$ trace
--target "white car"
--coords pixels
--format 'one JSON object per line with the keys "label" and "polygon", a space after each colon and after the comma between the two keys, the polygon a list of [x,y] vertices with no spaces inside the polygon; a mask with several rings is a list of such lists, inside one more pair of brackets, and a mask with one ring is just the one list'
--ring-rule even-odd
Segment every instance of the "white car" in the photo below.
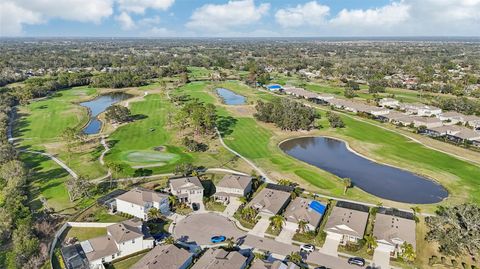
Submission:
{"label": "white car", "polygon": [[308,252],[310,253],[314,251],[315,250],[315,246],[310,244],[303,244],[305,245],[301,245],[300,249],[302,250],[300,251]]}

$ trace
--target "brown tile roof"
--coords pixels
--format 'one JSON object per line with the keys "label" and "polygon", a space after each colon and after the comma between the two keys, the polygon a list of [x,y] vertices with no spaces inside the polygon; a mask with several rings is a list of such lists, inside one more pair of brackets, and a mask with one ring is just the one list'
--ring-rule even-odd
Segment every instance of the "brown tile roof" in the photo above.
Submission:
{"label": "brown tile roof", "polygon": [[316,211],[311,209],[309,205],[311,200],[300,197],[297,197],[289,204],[285,211],[284,215],[287,221],[297,223],[301,220],[307,221],[313,226],[318,228],[322,215]]}
{"label": "brown tile roof", "polygon": [[376,215],[374,227],[373,231],[373,235],[376,237],[377,241],[385,241],[393,245],[399,244],[404,241],[416,247],[416,232],[415,228],[416,224],[414,220],[399,217],[390,215],[377,213]]}
{"label": "brown tile roof", "polygon": [[233,175],[229,174],[231,175],[225,175],[222,179],[217,185],[218,187],[222,187],[235,189],[239,189],[244,190],[252,181],[252,177],[248,176],[237,175]]}
{"label": "brown tile roof", "polygon": [[120,223],[108,226],[107,229],[108,234],[118,243],[120,243],[131,240],[141,237],[143,238],[144,234],[142,231],[142,225],[143,227],[142,221],[138,220],[127,220]]}
{"label": "brown tile roof", "polygon": [[189,189],[187,190],[194,189],[204,189],[198,177],[181,177],[183,178],[170,179],[170,186],[171,184],[173,190],[177,191],[181,189]]}
{"label": "brown tile roof", "polygon": [[118,252],[118,248],[114,241],[114,239],[109,236],[101,236],[103,237],[98,237],[81,242],[81,245],[86,255],[87,259],[91,262],[114,254]]}
{"label": "brown tile roof", "polygon": [[325,231],[341,234],[355,236],[359,238],[363,238],[368,219],[369,213],[351,209],[335,206],[332,211],[325,226]]}
{"label": "brown tile roof", "polygon": [[272,214],[277,214],[290,199],[290,193],[284,191],[271,189],[269,188],[264,188],[255,196],[249,204],[251,206],[262,211],[265,211]]}
{"label": "brown tile roof", "polygon": [[243,267],[247,260],[248,259],[236,251],[228,252],[222,249],[208,249],[201,257],[190,269],[221,269],[225,268],[232,269],[239,269],[243,268]]}
{"label": "brown tile roof", "polygon": [[193,255],[184,249],[179,248],[174,245],[158,245],[148,253],[139,261],[130,268],[133,269],[144,269],[173,268],[179,268],[189,260]]}
{"label": "brown tile roof", "polygon": [[167,194],[163,194],[155,191],[142,188],[135,188],[121,195],[116,198],[117,199],[125,201],[142,206],[147,202],[158,202],[162,200],[164,198],[169,196]]}

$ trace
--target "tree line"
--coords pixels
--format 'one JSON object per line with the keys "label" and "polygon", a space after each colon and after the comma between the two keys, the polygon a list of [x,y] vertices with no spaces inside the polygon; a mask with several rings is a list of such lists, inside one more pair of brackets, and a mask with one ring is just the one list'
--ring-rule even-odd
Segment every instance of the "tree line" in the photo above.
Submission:
{"label": "tree line", "polygon": [[258,120],[269,123],[274,123],[275,125],[283,130],[293,131],[302,130],[308,130],[315,127],[314,126],[315,119],[319,118],[320,116],[314,108],[308,107],[301,103],[284,98],[277,98],[270,102],[264,102],[259,100],[255,106],[256,110],[254,117]]}

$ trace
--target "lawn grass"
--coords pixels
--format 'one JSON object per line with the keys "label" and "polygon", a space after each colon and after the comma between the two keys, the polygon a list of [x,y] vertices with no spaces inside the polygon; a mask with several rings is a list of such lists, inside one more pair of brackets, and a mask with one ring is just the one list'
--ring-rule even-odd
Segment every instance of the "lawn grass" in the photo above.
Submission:
{"label": "lawn grass", "polygon": [[85,211],[79,216],[78,215],[77,221],[82,222],[96,222],[111,223],[115,223],[123,221],[129,219],[125,217],[117,213],[118,214],[110,214],[105,207],[99,206],[100,205],[95,205]]}
{"label": "lawn grass", "polygon": [[[341,138],[347,141],[353,149],[373,159],[403,168],[437,180],[449,190],[450,196],[443,204],[448,204],[469,201],[480,203],[480,189],[476,175],[480,174],[480,168],[474,165],[438,151],[432,150],[410,140],[402,135],[384,130],[379,127],[347,117],[343,117],[347,127],[342,129],[330,129],[325,120],[325,112],[320,112],[323,116],[322,123],[325,128],[320,130],[307,133],[309,135],[327,135]],[[297,181],[307,182],[306,187],[321,193],[376,203],[382,202],[386,205],[397,206],[405,208],[409,205],[379,199],[356,188],[349,190],[345,196],[339,179],[331,174],[301,162],[284,154],[277,146],[281,139],[298,136],[300,133],[289,133],[283,132],[268,124],[260,123],[251,117],[237,117],[230,106],[223,106],[215,99],[212,86],[202,81],[202,83],[189,86],[195,90],[191,94],[206,102],[211,102],[222,107],[222,113],[235,118],[236,122],[230,128],[228,134],[224,134],[224,140],[227,145],[249,159],[255,162],[275,178],[290,178]],[[236,82],[229,81],[218,84],[251,99],[262,99],[255,93],[259,91]],[[424,209],[430,212],[434,210],[435,206],[424,205]],[[337,90],[331,87],[331,91]]]}
{"label": "lawn grass", "polygon": [[136,255],[132,257],[112,263],[111,265],[106,268],[110,269],[128,269],[130,268],[148,253],[144,252],[143,252],[141,253]]}
{"label": "lawn grass", "polygon": [[50,159],[42,155],[27,153],[22,153],[20,156],[23,162],[26,163],[31,174],[29,178],[31,185],[29,193],[30,197],[30,207],[34,210],[38,210],[44,207],[44,203],[40,200],[45,199],[45,205],[49,208],[53,209],[56,213],[70,214],[75,212],[75,203],[71,202],[65,183],[70,176],[67,172],[56,163]]}
{"label": "lawn grass", "polygon": [[63,238],[66,239],[74,237],[78,239],[78,241],[82,241],[102,236],[106,236],[107,234],[107,229],[105,228],[94,228],[74,227],[70,227],[65,230]]}
{"label": "lawn grass", "polygon": [[68,154],[64,139],[60,138],[64,130],[68,128],[73,128],[79,131],[88,123],[89,119],[88,110],[77,103],[94,98],[99,92],[97,89],[85,87],[75,87],[70,89],[60,91],[44,99],[34,101],[27,105],[19,107],[19,117],[14,126],[14,136],[19,138],[18,146],[32,150],[43,151],[55,154],[78,174],[91,178],[95,178],[105,174],[106,170],[98,163],[95,153],[91,151],[91,147],[86,146],[78,147],[82,150],[75,150]]}
{"label": "lawn grass", "polygon": [[210,211],[214,211],[221,212],[225,211],[226,207],[223,203],[215,201],[209,201],[205,203],[205,206],[206,210]]}

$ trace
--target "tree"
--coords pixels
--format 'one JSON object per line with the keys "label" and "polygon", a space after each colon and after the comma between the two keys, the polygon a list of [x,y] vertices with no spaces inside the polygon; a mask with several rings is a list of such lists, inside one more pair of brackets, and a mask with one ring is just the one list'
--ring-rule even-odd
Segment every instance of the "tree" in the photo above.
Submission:
{"label": "tree", "polygon": [[346,194],[347,190],[352,187],[353,187],[353,186],[352,182],[350,178],[345,178],[343,179],[344,189],[344,194]]}
{"label": "tree", "polygon": [[158,220],[163,218],[163,216],[159,209],[154,207],[153,207],[148,210],[147,215],[149,220]]}
{"label": "tree", "polygon": [[384,93],[386,90],[386,82],[382,80],[371,80],[373,81],[369,81],[369,93]]}
{"label": "tree", "polygon": [[344,95],[345,97],[350,99],[356,97],[357,95],[353,89],[346,87],[344,90]]}
{"label": "tree", "polygon": [[376,240],[376,238],[373,234],[369,234],[364,236],[365,242],[369,251],[373,251],[377,246],[378,244]]}
{"label": "tree", "polygon": [[462,204],[454,207],[439,207],[435,216],[427,217],[425,220],[429,230],[426,236],[426,241],[436,241],[439,245],[439,251],[447,255],[456,256],[461,256],[466,252],[473,256],[480,251],[480,207],[473,204]]}
{"label": "tree", "polygon": [[174,244],[175,242],[175,241],[174,237],[170,236],[169,235],[166,239],[165,237],[165,244]]}
{"label": "tree", "polygon": [[246,197],[242,196],[238,198],[241,203],[242,204],[246,204],[248,201]]}
{"label": "tree", "polygon": [[244,207],[243,209],[242,207],[241,213],[240,211],[242,219],[246,220],[247,221],[252,222],[256,216],[257,213],[255,209],[251,207]]}
{"label": "tree", "polygon": [[301,233],[305,233],[307,229],[308,221],[301,219],[302,220],[298,221],[298,228],[300,232]]}
{"label": "tree", "polygon": [[0,166],[8,161],[18,158],[17,157],[17,153],[15,149],[12,145],[11,143],[0,143]]}
{"label": "tree", "polygon": [[281,179],[276,182],[280,185],[285,186],[294,186],[295,184],[291,181],[287,179]]}
{"label": "tree", "polygon": [[227,250],[234,250],[235,246],[235,242],[233,237],[230,237],[226,239],[227,246],[226,247]]}
{"label": "tree", "polygon": [[334,128],[344,128],[345,126],[345,124],[338,114],[328,111],[327,114],[327,118],[331,127]]}
{"label": "tree", "polygon": [[416,258],[416,254],[415,250],[412,245],[406,242],[404,242],[401,247],[401,251],[400,255],[403,260],[411,263],[412,261],[413,263]]}
{"label": "tree", "polygon": [[178,202],[177,198],[175,196],[171,195],[168,197],[170,208],[173,209],[175,208]]}
{"label": "tree", "polygon": [[296,252],[292,252],[289,256],[288,254],[287,259],[291,262],[295,264],[300,265],[303,263],[303,259],[300,253],[298,251]]}
{"label": "tree", "polygon": [[15,254],[17,263],[19,265],[23,264],[27,261],[33,256],[38,254],[39,248],[39,240],[34,235],[30,224],[26,223],[24,224],[20,224],[18,228],[14,231],[12,240],[13,244],[13,250]]}
{"label": "tree", "polygon": [[69,192],[71,201],[74,201],[80,198],[82,198],[89,195],[89,192],[92,186],[92,185],[88,180],[81,176],[77,178],[72,177],[66,182]]}
{"label": "tree", "polygon": [[108,107],[106,111],[105,112],[105,117],[107,121],[115,123],[122,123],[130,120],[131,118],[131,113],[129,109],[127,107],[119,105],[113,105],[109,107]]}
{"label": "tree", "polygon": [[285,219],[280,215],[276,215],[269,218],[270,222],[270,224],[273,228],[275,230],[281,230],[285,221]]}

